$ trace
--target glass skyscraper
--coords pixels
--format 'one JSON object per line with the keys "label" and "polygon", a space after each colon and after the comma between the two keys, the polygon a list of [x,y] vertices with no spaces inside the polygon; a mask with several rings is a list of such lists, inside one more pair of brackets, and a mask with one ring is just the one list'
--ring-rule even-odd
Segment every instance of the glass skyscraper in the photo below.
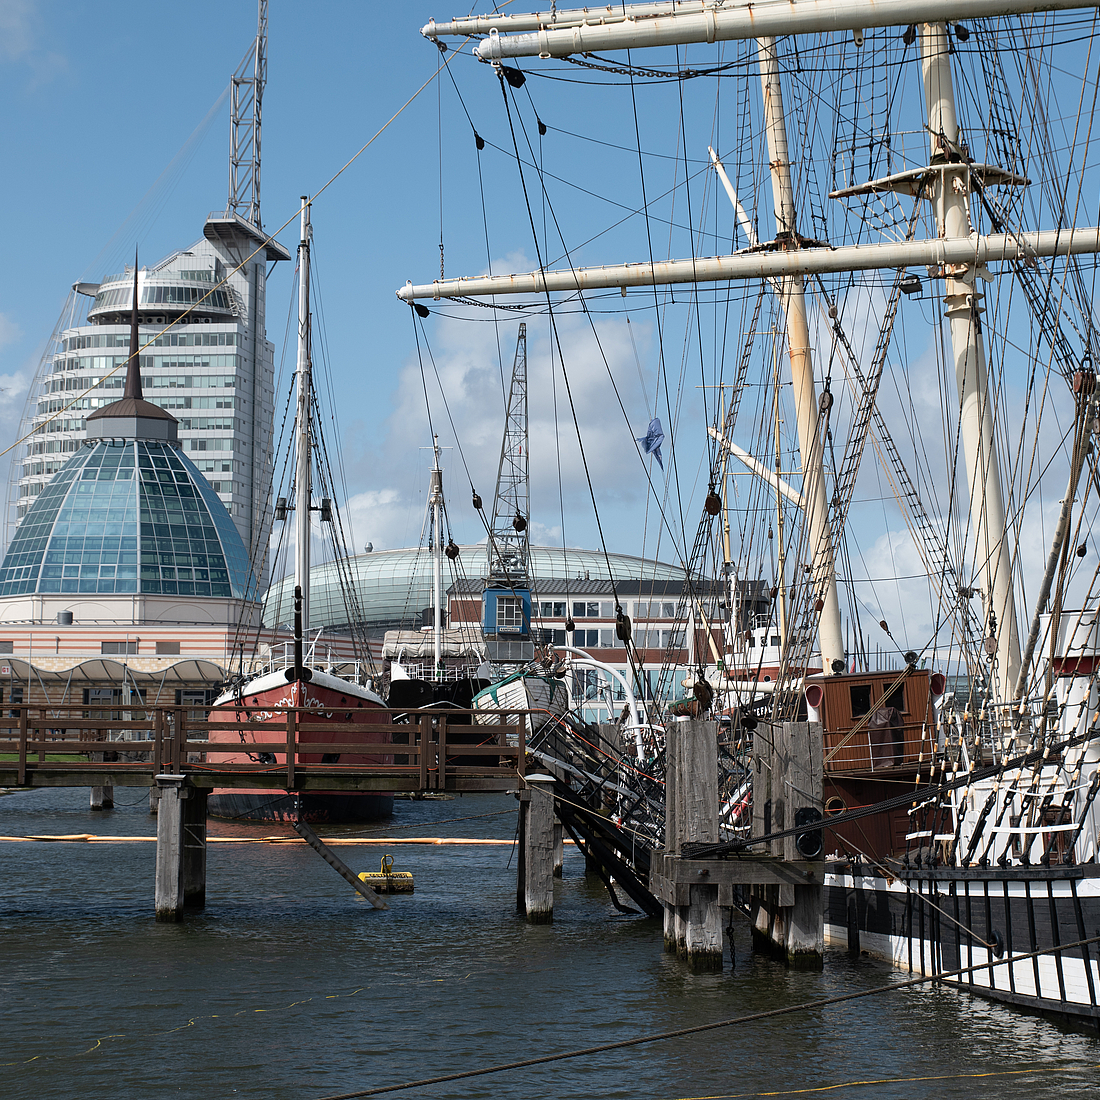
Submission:
{"label": "glass skyscraper", "polygon": [[[269,262],[290,257],[278,242],[265,242],[263,234],[238,214],[218,212],[206,219],[203,239],[138,272],[139,342],[151,344],[140,357],[144,398],[177,418],[180,451],[170,460],[202,475],[203,490],[224,504],[246,548],[263,548],[268,534],[267,502],[272,462],[274,350],[265,333],[265,286]],[[89,414],[119,398],[125,382],[125,368],[109,373],[127,362],[134,273],[131,269],[96,283],[75,283],[73,302],[87,304],[86,318],[61,330],[31,389],[37,393],[19,435],[31,434],[13,465],[9,519],[18,522],[13,548],[37,498],[81,447]],[[138,449],[128,448],[135,471],[142,468]],[[17,579],[5,577],[0,583],[5,594]],[[211,583],[176,578],[176,583]],[[73,476],[84,484],[84,469]],[[136,578],[116,576],[116,583]]]}

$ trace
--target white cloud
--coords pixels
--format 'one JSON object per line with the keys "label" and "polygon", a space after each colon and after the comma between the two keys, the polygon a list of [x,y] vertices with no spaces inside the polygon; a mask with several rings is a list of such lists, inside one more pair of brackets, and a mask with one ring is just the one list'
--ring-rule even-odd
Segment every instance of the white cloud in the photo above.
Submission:
{"label": "white cloud", "polygon": [[7,60],[17,60],[29,53],[34,43],[33,22],[33,5],[30,0],[5,0],[0,6],[0,56]]}
{"label": "white cloud", "polygon": [[[484,538],[484,524],[471,507],[471,482],[483,499],[486,517],[491,514],[519,321],[504,313],[495,325],[487,311],[444,304],[436,317],[424,323],[431,349],[423,348],[423,373],[415,350],[395,373],[394,410],[380,433],[363,424],[345,424],[345,465],[352,483],[357,544],[372,539],[376,547],[402,545],[401,535],[416,542],[422,526],[430,451],[421,462],[413,456],[431,443],[425,400],[426,387],[433,425],[444,451],[445,487],[454,537],[462,543]],[[585,467],[586,460],[602,518],[618,509],[640,509],[648,488],[633,438],[644,433],[649,418],[625,321],[617,317],[598,319],[599,344],[585,316],[561,311],[557,324],[569,382],[568,392],[556,352],[552,357],[546,318],[527,319],[527,348],[532,541],[561,544],[563,500],[566,540],[572,545],[598,545]],[[609,547],[637,553],[643,533],[618,522],[608,530]],[[528,270],[532,264],[518,252],[493,263],[494,272]],[[651,325],[633,325],[642,354],[651,336]],[[573,408],[585,449],[582,460]],[[669,467],[668,442],[663,453]],[[654,478],[662,473],[654,463]]]}
{"label": "white cloud", "polygon": [[0,62],[23,65],[30,70],[31,76],[28,90],[39,88],[67,70],[69,66],[68,59],[62,54],[54,50],[40,48],[35,5],[32,0],[1,0],[0,5]]}
{"label": "white cloud", "polygon": [[22,331],[16,322],[7,315],[0,311],[0,349],[9,344],[13,343],[22,335]]}

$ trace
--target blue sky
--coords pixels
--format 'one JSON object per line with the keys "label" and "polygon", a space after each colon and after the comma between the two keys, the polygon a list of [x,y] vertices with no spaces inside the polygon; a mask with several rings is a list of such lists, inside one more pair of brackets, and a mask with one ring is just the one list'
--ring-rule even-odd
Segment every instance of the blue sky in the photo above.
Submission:
{"label": "blue sky", "polygon": [[[0,26],[0,86],[7,109],[0,124],[8,168],[0,177],[4,204],[12,213],[0,293],[0,422],[5,447],[13,438],[28,383],[72,282],[118,270],[138,245],[143,262],[152,262],[198,237],[207,211],[225,206],[229,107],[224,103],[198,138],[192,136],[217,101],[255,32],[255,5],[248,0],[181,5],[5,0]],[[362,496],[356,514],[357,541],[393,546],[418,539],[429,434],[409,309],[393,295],[399,284],[438,275],[441,204],[448,275],[480,272],[490,254],[524,271],[535,265],[530,226],[514,167],[493,145],[511,144],[497,82],[488,68],[465,56],[452,61],[465,110],[450,80],[429,87],[326,191],[314,206],[315,270],[320,283],[332,385],[338,399],[349,494]],[[269,231],[294,217],[299,193],[315,193],[438,68],[440,52],[418,33],[434,10],[425,4],[274,3],[270,5],[269,78],[264,100],[262,214]],[[475,321],[429,321],[426,332],[444,372],[457,356],[459,381],[478,399],[457,427],[481,494],[490,498],[503,422],[497,347],[510,369],[518,326],[512,317],[487,326],[484,313],[472,312]],[[603,231],[638,195],[619,195],[622,177],[607,166],[626,154],[552,133],[554,170],[609,198],[573,204],[577,189],[559,188],[566,234],[573,243]],[[560,541],[556,459],[553,470],[539,469],[533,507],[540,536]],[[268,283],[268,334],[281,356],[293,265],[281,264]],[[571,126],[585,107],[584,90],[562,84],[543,112],[550,124]],[[630,452],[632,425],[625,425],[620,443],[592,441],[594,459],[617,463],[617,448]],[[479,538],[480,522],[456,501],[452,514],[458,538]],[[628,256],[612,235],[578,256],[589,261]],[[444,447],[455,446],[436,387],[431,411]],[[638,529],[612,524],[612,540],[620,550],[638,550]],[[581,384],[579,397],[592,401],[592,425],[608,431],[602,399]],[[607,337],[617,357],[628,359],[638,388],[632,350],[621,332]],[[546,335],[531,328],[532,372],[537,377]],[[623,494],[635,505],[645,489],[614,486],[608,505],[612,513]],[[652,325],[644,316],[634,328],[640,354],[648,354]],[[648,410],[633,392],[625,397],[643,435]],[[594,546],[591,506],[572,539]],[[467,112],[489,143],[479,166]],[[466,376],[472,364],[499,382],[495,389]],[[461,477],[452,491],[464,504],[470,494]],[[294,250],[296,220],[280,236]],[[596,468],[594,477],[607,483],[615,471]],[[635,455],[631,478],[645,480]],[[573,463],[576,435],[562,460]],[[566,471],[567,492],[578,471]]]}
{"label": "blue sky", "polygon": [[[405,281],[426,282],[439,275],[441,220],[447,275],[526,271],[537,266],[532,220],[545,261],[564,267],[558,227],[578,265],[723,252],[742,245],[730,207],[706,169],[708,143],[722,151],[744,202],[770,220],[770,191],[751,148],[737,170],[738,153],[760,133],[742,128],[760,88],[755,70],[730,70],[726,78],[654,83],[565,65],[523,65],[532,75],[511,101],[519,148],[543,164],[551,207],[545,207],[533,168],[525,168],[530,215],[512,155],[512,134],[496,77],[467,48],[438,83],[432,83],[322,194],[312,211],[327,375],[321,392],[332,395],[356,547],[415,545],[421,534],[432,423],[444,447],[453,533],[460,543],[482,538],[465,469],[486,501],[491,498],[503,426],[502,373],[510,371],[518,321],[514,314],[441,306],[422,325],[419,355],[409,308],[393,294]],[[119,270],[136,246],[149,264],[199,237],[205,214],[226,204],[229,105],[207,119],[256,32],[253,0],[154,5],[120,1],[4,0],[0,10],[0,135],[6,259],[0,279],[0,447],[12,443],[30,380],[72,282]],[[691,545],[706,489],[706,420],[716,398],[701,386],[733,374],[757,292],[701,295],[698,311],[685,291],[593,295],[594,320],[563,307],[558,329],[569,377],[552,368],[546,317],[528,316],[531,405],[532,527],[537,540],[572,544],[677,560],[676,543]],[[293,251],[299,194],[317,192],[437,70],[441,53],[418,33],[435,5],[271,0],[263,136],[262,214],[269,231],[290,220],[280,239]],[[851,517],[853,571],[871,576],[918,575],[921,568],[882,476],[868,464]],[[906,438],[944,405],[929,327],[915,317],[898,328],[902,358],[881,400]],[[863,586],[865,612],[898,622],[899,645],[922,643],[932,619],[926,583]],[[281,360],[293,265],[280,264],[268,284],[268,334]],[[665,421],[665,474],[633,446],[654,413]],[[680,62],[701,67],[737,56],[732,45],[684,50]],[[754,394],[747,390],[742,414],[745,446],[763,429]],[[923,158],[924,135],[895,137],[895,154]],[[758,516],[752,552],[764,573],[770,566]],[[1026,554],[1041,564],[1044,533],[1036,524]],[[900,73],[905,92],[919,92],[919,74],[914,66]],[[673,52],[635,57],[635,64],[676,63]],[[639,214],[643,184],[651,207],[648,224]],[[854,323],[853,339],[868,339],[868,327]],[[596,494],[601,534],[589,495],[589,478]],[[803,140],[799,122],[791,122],[792,143]],[[684,150],[693,183],[684,191]],[[472,128],[487,142],[479,159]],[[739,501],[753,495],[739,477]],[[935,306],[917,304],[934,323]],[[540,142],[535,113],[548,127]]]}

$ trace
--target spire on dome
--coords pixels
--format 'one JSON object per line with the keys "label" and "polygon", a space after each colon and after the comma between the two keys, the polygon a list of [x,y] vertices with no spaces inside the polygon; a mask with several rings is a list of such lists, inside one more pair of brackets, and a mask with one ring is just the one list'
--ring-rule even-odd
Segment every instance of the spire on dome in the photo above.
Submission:
{"label": "spire on dome", "polygon": [[140,373],[139,353],[140,343],[139,336],[138,313],[139,290],[138,285],[138,250],[135,246],[134,275],[130,338],[130,354],[128,362],[124,398],[133,398],[139,400],[143,398]]}

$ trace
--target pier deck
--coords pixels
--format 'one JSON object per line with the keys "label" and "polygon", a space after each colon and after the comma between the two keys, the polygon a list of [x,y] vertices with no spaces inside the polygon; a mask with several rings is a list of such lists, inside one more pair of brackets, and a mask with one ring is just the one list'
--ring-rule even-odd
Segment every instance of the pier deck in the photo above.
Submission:
{"label": "pier deck", "polygon": [[[322,720],[314,708],[267,708],[263,722],[197,718],[194,707],[145,707],[104,713],[85,707],[23,706],[9,710],[10,728],[0,728],[0,787],[108,786],[154,787],[157,775],[184,775],[195,789],[237,788],[297,791],[504,792],[522,788],[526,753],[526,712],[479,712],[479,719],[491,724],[469,725],[469,713],[437,711],[430,714],[378,710],[371,715],[409,717],[408,723],[370,725]],[[378,756],[378,763],[319,763],[314,759],[323,755]],[[353,740],[383,731],[408,742],[382,743]],[[268,754],[275,762],[229,762],[227,758]]]}

